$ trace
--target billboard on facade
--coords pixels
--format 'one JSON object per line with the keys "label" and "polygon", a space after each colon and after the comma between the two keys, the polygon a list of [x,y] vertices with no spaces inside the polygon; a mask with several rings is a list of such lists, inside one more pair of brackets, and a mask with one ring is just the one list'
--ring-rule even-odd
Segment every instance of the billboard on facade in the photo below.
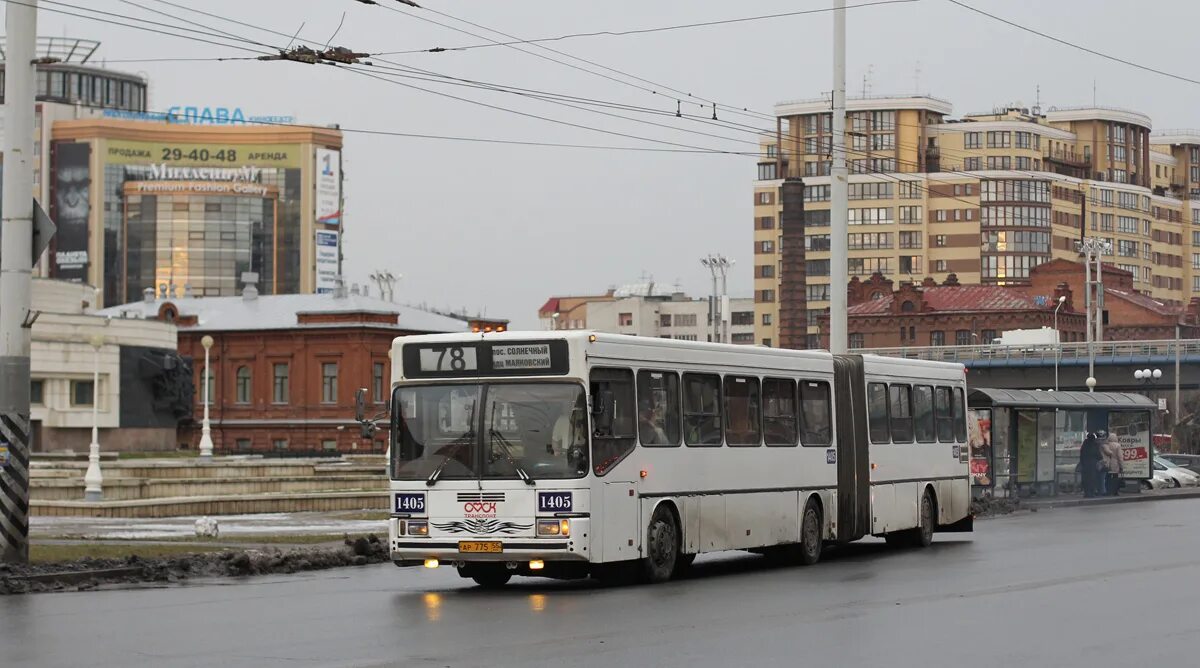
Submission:
{"label": "billboard on facade", "polygon": [[91,145],[84,142],[56,142],[53,152],[53,163],[51,215],[57,226],[51,263],[51,276],[60,279],[81,282],[87,281],[89,261],[89,229],[91,178],[90,167]]}
{"label": "billboard on facade", "polygon": [[341,199],[340,152],[322,148],[316,148],[316,183],[315,214],[318,223],[338,225],[341,219]]}
{"label": "billboard on facade", "polygon": [[317,230],[316,235],[316,293],[331,293],[336,286],[339,273],[339,232],[330,230]]}

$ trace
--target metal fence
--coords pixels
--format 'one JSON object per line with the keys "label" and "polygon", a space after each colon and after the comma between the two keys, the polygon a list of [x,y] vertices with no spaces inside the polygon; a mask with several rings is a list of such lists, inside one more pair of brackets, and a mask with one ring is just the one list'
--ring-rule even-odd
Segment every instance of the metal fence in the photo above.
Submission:
{"label": "metal fence", "polygon": [[[994,345],[876,348],[855,349],[851,352],[914,359],[953,362],[992,361],[998,363],[1011,362],[1015,365],[1040,363],[1053,364],[1057,356],[1060,363],[1071,364],[1089,360],[1089,343],[1076,343],[1019,345]],[[1096,362],[1104,364],[1119,364],[1175,360],[1177,345],[1180,359],[1190,362],[1200,362],[1200,339],[1179,340],[1164,340],[1100,342],[1091,344]]]}

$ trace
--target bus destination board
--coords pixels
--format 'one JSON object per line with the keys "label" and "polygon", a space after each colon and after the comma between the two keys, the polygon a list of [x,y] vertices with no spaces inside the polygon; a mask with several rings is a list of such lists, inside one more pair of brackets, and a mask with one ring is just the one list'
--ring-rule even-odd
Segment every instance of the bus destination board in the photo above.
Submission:
{"label": "bus destination board", "polygon": [[409,378],[471,377],[553,375],[566,375],[569,366],[567,342],[561,340],[493,343],[487,340],[404,345],[402,354],[404,375]]}

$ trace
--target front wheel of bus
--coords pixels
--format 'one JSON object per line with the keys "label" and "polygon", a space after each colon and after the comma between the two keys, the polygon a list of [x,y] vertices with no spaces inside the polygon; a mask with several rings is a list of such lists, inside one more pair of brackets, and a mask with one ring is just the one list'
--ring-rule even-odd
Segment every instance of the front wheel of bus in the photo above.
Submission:
{"label": "front wheel of bus", "polygon": [[658,583],[670,580],[675,571],[679,555],[679,531],[672,512],[665,506],[659,506],[654,512],[647,530],[646,555],[642,562],[643,575],[649,583]]}
{"label": "front wheel of bus", "polygon": [[823,545],[822,532],[822,521],[821,512],[815,503],[810,501],[806,506],[801,527],[800,561],[801,565],[813,565],[820,559]]}

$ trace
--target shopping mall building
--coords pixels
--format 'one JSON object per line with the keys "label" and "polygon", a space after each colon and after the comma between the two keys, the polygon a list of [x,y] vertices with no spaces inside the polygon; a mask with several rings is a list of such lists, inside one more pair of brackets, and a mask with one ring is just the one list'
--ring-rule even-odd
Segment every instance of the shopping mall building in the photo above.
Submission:
{"label": "shopping mall building", "polygon": [[35,128],[35,190],[59,230],[38,266],[39,275],[101,287],[100,306],[139,301],[148,287],[161,296],[235,296],[243,272],[257,273],[262,294],[331,292],[340,274],[342,217],[341,132],[334,128],[293,125],[288,117],[257,117],[239,108],[171,105],[147,109],[148,83],[139,76],[96,67],[89,62],[99,43],[82,39],[40,38],[38,56],[59,61],[39,66]]}

